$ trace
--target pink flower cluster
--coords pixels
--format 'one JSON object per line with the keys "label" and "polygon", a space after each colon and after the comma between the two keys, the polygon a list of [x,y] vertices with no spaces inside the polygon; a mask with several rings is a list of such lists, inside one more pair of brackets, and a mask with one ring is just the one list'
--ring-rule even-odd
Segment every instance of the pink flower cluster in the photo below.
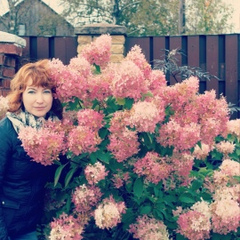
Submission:
{"label": "pink flower cluster", "polygon": [[209,239],[210,237],[210,233],[211,227],[210,218],[206,215],[201,212],[194,210],[190,210],[181,214],[179,217],[177,222],[179,226],[178,232],[182,235],[191,240],[202,240]]}
{"label": "pink flower cluster", "polygon": [[101,229],[109,229],[114,227],[118,225],[117,224],[121,222],[122,214],[125,213],[126,209],[125,203],[123,202],[116,202],[112,196],[108,197],[110,198],[106,198],[101,202],[103,203],[99,204],[97,208],[94,212],[94,217],[96,225]]}
{"label": "pink flower cluster", "polygon": [[133,234],[133,237],[140,240],[170,240],[169,235],[166,227],[162,221],[152,218],[146,215],[144,215],[138,217],[136,222],[135,224],[131,224],[129,229],[128,231]]}
{"label": "pink flower cluster", "polygon": [[106,167],[100,162],[96,162],[96,163],[92,165],[88,164],[84,171],[85,176],[89,184],[92,185],[96,184],[100,181],[104,179],[108,175],[108,171],[106,171]]}
{"label": "pink flower cluster", "polygon": [[156,124],[161,122],[164,120],[165,114],[165,109],[164,105],[159,106],[159,105],[154,104],[154,102],[144,101],[140,101],[135,103],[134,103],[130,111],[130,115],[128,119],[127,118],[127,123],[131,128],[135,127],[137,132],[148,132],[152,133],[155,131],[156,125]]}
{"label": "pink flower cluster", "polygon": [[146,59],[143,53],[142,54],[142,49],[137,45],[133,46],[127,55],[125,59],[128,60],[129,60],[135,63],[143,73],[144,77],[148,79],[152,71],[151,66],[146,60]]}
{"label": "pink flower cluster", "polygon": [[72,195],[72,201],[74,204],[76,211],[81,213],[90,212],[91,212],[93,207],[95,207],[100,200],[102,196],[101,189],[95,186],[88,186],[84,184],[82,185],[81,185],[76,188],[75,189]]}
{"label": "pink flower cluster", "polygon": [[193,147],[201,140],[200,135],[200,125],[193,122],[189,123],[190,124],[181,125],[177,122],[174,120],[170,120],[169,122],[163,125],[162,126],[159,130],[159,137],[157,137],[157,141],[163,146],[165,147],[170,146],[174,146],[175,150],[179,150],[181,151],[190,149]]}
{"label": "pink flower cluster", "polygon": [[77,73],[79,72],[75,70],[74,71],[72,66],[66,66],[58,59],[53,59],[53,60],[49,62],[49,64],[51,71],[51,77],[54,82],[55,82],[56,88],[56,95],[58,99],[64,102],[72,101],[73,97],[76,97],[80,99],[85,99],[86,97],[87,85],[86,77],[84,75]]}
{"label": "pink flower cluster", "polygon": [[82,153],[89,152],[89,153],[93,152],[97,150],[97,145],[101,143],[101,139],[98,134],[98,130],[103,126],[103,115],[97,112],[92,109],[83,109],[78,112],[77,115],[78,126],[73,128],[72,129],[69,133],[68,138],[68,147],[70,151],[72,151],[75,155],[79,155]]}
{"label": "pink flower cluster", "polygon": [[64,131],[59,131],[58,126],[60,126],[56,123],[54,128],[52,128],[44,127],[40,129],[35,129],[31,127],[26,127],[21,129],[19,133],[19,138],[22,142],[22,145],[27,153],[32,159],[33,157],[33,161],[40,163],[46,166],[46,165],[50,165],[54,163],[54,160],[59,160],[59,155],[60,153],[64,153],[66,148],[65,141],[65,135]]}
{"label": "pink flower cluster", "polygon": [[161,180],[166,179],[170,175],[172,168],[169,164],[166,163],[166,159],[162,157],[160,157],[158,153],[154,152],[147,152],[146,156],[142,159],[138,159],[134,164],[134,172],[140,176],[144,176],[147,180],[153,183],[158,184]]}
{"label": "pink flower cluster", "polygon": [[83,126],[83,127],[87,126],[90,129],[94,131],[98,131],[103,125],[103,119],[104,115],[92,109],[83,109],[77,112],[78,127],[79,126]]}
{"label": "pink flower cluster", "polygon": [[121,134],[111,134],[109,137],[110,143],[107,147],[108,150],[112,153],[114,157],[118,162],[122,162],[133,155],[138,153],[140,144],[138,141],[138,137],[136,132],[125,129]]}
{"label": "pink flower cluster", "polygon": [[231,120],[227,122],[227,133],[235,135],[240,141],[240,119],[234,119],[236,120]]}
{"label": "pink flower cluster", "polygon": [[8,102],[7,98],[5,98],[1,96],[0,97],[0,119],[5,115],[7,111],[9,106],[8,107]]}
{"label": "pink flower cluster", "polygon": [[102,37],[96,38],[96,40],[87,45],[82,51],[80,55],[83,57],[92,65],[94,64],[104,68],[110,60],[111,54],[111,46],[112,40],[110,35],[106,34],[105,35],[101,35],[101,36]]}
{"label": "pink flower cluster", "polygon": [[52,240],[80,240],[84,238],[80,235],[83,233],[83,226],[81,222],[78,218],[76,218],[71,215],[68,216],[68,215],[64,213],[60,215],[58,219],[54,219],[50,224],[51,228],[49,239]]}

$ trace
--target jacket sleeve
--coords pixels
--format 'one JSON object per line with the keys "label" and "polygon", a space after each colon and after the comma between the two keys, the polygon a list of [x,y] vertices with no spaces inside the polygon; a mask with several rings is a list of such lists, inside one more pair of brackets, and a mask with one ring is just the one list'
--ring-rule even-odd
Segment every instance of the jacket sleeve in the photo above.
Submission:
{"label": "jacket sleeve", "polygon": [[[3,121],[0,121],[0,193],[2,193],[2,191],[3,179],[7,163],[8,159],[10,159],[11,149],[12,144],[10,135],[8,133],[8,129],[7,129],[5,124],[3,124]],[[0,240],[7,240],[8,238],[7,228],[6,227],[3,216],[1,204],[0,205]],[[0,200],[1,202],[1,198]]]}

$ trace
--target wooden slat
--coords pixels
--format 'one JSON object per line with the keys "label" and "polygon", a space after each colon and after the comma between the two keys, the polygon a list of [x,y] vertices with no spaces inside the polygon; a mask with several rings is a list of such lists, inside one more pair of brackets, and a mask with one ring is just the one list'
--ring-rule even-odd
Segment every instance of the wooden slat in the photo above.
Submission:
{"label": "wooden slat", "polygon": [[164,37],[154,37],[153,40],[153,67],[157,67],[157,61],[160,60],[164,60],[165,58],[166,52],[165,54],[166,46],[166,38]]}
{"label": "wooden slat", "polygon": [[[239,98],[238,93],[238,66],[238,40],[237,35],[226,35],[225,44],[226,68],[226,77],[225,75],[226,81],[226,95],[227,101],[237,105],[238,103]],[[237,115],[236,112],[233,116],[234,119]]]}
{"label": "wooden slat", "polygon": [[[218,52],[218,36],[207,36],[206,39],[206,71],[210,73],[211,75],[218,76],[218,57],[219,59]],[[207,90],[211,90],[213,89],[216,91],[217,97],[219,93],[218,79],[214,78],[211,78],[209,82],[208,79],[206,83],[207,87]]]}
{"label": "wooden slat", "polygon": [[188,39],[188,66],[195,67],[199,67],[199,37],[197,36],[189,36]]}
{"label": "wooden slat", "polygon": [[142,51],[145,56],[147,61],[150,63],[151,59],[150,58],[150,37],[144,37],[140,38],[134,37],[130,37],[132,38],[127,38],[125,44],[125,55],[129,52],[134,45],[139,45],[142,50]]}
{"label": "wooden slat", "polygon": [[66,60],[67,64],[69,63],[70,59],[77,56],[77,45],[78,47],[77,37],[67,37],[65,38],[66,46]]}
{"label": "wooden slat", "polygon": [[49,58],[49,38],[43,37],[38,37],[37,40],[37,56],[38,60],[41,59]]}
{"label": "wooden slat", "polygon": [[55,37],[54,40],[54,58],[60,59],[63,63],[64,64],[68,64],[66,54],[66,44],[65,37]]}
{"label": "wooden slat", "polygon": [[[180,50],[182,49],[182,41],[181,37],[170,37],[170,41],[169,48],[170,51],[175,49]],[[182,65],[181,56],[180,54],[176,54],[175,57],[177,59],[176,63],[179,67],[180,66]],[[176,81],[171,75],[170,77],[170,85],[175,84],[176,82]],[[178,81],[181,81],[181,78],[178,78]]]}

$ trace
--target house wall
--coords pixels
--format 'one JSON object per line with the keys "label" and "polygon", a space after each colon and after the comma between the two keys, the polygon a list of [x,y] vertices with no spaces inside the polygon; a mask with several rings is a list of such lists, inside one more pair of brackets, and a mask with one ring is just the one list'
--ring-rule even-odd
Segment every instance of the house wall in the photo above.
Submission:
{"label": "house wall", "polygon": [[[25,25],[25,31],[24,36],[74,36],[74,27],[70,24],[62,17],[53,10],[50,7],[40,0],[26,0],[21,3],[18,6],[19,9],[17,15],[17,26],[21,25]],[[10,17],[8,12],[2,19],[5,19],[4,22],[8,26],[10,22]],[[0,21],[0,31],[8,32],[8,29]],[[19,31],[18,34],[19,36]]]}

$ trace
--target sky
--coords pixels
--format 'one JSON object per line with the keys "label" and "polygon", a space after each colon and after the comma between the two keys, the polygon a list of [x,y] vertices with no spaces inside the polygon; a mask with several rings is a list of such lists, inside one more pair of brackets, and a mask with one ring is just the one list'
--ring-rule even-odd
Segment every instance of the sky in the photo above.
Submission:
{"label": "sky", "polygon": [[[234,24],[234,32],[236,33],[240,33],[240,0],[222,0],[228,4],[230,4],[233,6],[234,10],[232,17],[230,20],[230,22]],[[51,7],[57,12],[61,12],[61,7],[59,7],[59,0],[41,0],[43,1]],[[0,0],[0,15],[8,10],[7,5],[7,0]]]}

